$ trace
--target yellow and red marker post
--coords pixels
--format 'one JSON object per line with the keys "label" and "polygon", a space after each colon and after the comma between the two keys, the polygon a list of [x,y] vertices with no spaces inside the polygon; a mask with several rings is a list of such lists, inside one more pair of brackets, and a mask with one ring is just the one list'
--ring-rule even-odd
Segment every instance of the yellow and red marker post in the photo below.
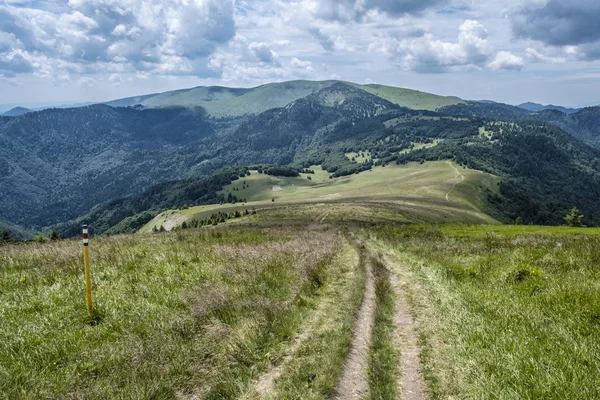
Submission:
{"label": "yellow and red marker post", "polygon": [[86,291],[86,300],[87,304],[88,312],[91,313],[93,308],[92,302],[91,283],[91,277],[89,257],[89,247],[88,249],[89,241],[88,226],[83,224],[82,229],[82,234],[84,250],[85,279]]}

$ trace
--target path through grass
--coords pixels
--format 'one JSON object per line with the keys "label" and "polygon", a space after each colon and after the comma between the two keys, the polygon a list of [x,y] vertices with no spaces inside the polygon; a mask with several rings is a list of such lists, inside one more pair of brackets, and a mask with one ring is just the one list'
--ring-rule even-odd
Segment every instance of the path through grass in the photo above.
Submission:
{"label": "path through grass", "polygon": [[600,258],[600,240],[596,230],[574,230],[566,228],[476,227],[384,227],[376,233],[414,273],[419,284],[411,294],[421,328],[424,368],[431,398],[524,399],[600,399]]}
{"label": "path through grass", "polygon": [[208,399],[236,399],[285,347],[285,343],[299,330],[304,319],[317,306],[323,288],[343,270],[327,267],[341,248],[337,233],[320,230],[255,230],[240,229],[192,231],[144,236],[125,236],[92,238],[90,246],[95,303],[99,311],[97,323],[91,325],[85,308],[80,241],[5,246],[0,249],[0,398],[166,398],[196,396]]}

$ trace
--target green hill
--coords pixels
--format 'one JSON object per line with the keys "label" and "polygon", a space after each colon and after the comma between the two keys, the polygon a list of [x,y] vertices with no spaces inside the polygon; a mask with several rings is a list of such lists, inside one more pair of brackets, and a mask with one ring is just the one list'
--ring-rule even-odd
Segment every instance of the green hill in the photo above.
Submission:
{"label": "green hill", "polygon": [[231,194],[242,200],[237,204],[218,204],[198,206],[182,210],[168,210],[157,216],[142,228],[140,232],[147,232],[161,226],[169,230],[187,221],[206,218],[219,212],[242,212],[248,209],[260,210],[262,220],[266,219],[264,213],[278,216],[280,212],[288,213],[287,218],[296,214],[314,214],[319,220],[332,219],[340,220],[351,217],[367,221],[390,220],[402,222],[465,223],[497,223],[494,219],[485,214],[487,192],[497,192],[499,179],[494,176],[477,171],[459,168],[448,162],[432,162],[423,164],[415,163],[403,166],[376,167],[360,174],[330,179],[328,173],[317,166],[311,168],[315,173],[303,174],[298,177],[281,177],[250,171],[250,175],[239,179],[224,187],[219,193],[226,197]]}
{"label": "green hill", "polygon": [[299,80],[280,83],[265,84],[254,88],[230,88],[217,86],[209,87],[199,87],[117,100],[106,103],[111,106],[120,107],[139,105],[150,108],[171,107],[186,107],[191,108],[200,107],[209,115],[216,118],[258,114],[267,110],[284,106],[292,102],[318,92],[337,83],[348,84],[389,101],[400,106],[413,109],[434,110],[446,106],[464,103],[454,98],[441,96],[413,90],[380,85],[360,85],[346,82],[334,81],[307,81]]}
{"label": "green hill", "polygon": [[240,116],[250,114],[258,114],[272,108],[282,107],[294,101],[309,95],[332,85],[335,81],[314,82],[310,81],[292,81],[290,82],[266,84],[252,89],[217,87],[202,87],[159,94],[143,100],[139,104],[145,107],[171,107],[175,106],[188,107],[202,107],[208,115],[219,118],[223,117]]}
{"label": "green hill", "polygon": [[400,106],[418,110],[427,110],[434,111],[442,107],[460,104],[465,102],[453,97],[447,97],[409,89],[373,84],[366,85],[355,85],[370,93],[380,97]]}

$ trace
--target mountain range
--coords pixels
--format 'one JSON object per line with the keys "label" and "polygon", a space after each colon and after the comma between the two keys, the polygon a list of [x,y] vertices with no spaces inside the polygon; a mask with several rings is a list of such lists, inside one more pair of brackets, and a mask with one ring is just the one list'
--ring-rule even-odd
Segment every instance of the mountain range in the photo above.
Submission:
{"label": "mountain range", "polygon": [[[222,201],[216,192],[235,175],[228,167],[257,165],[283,165],[295,170],[320,165],[334,176],[358,173],[375,165],[440,160],[453,160],[467,167],[491,173],[503,179],[498,193],[488,193],[489,213],[505,223],[519,217],[529,223],[560,224],[565,211],[576,205],[585,213],[589,224],[600,224],[600,205],[596,201],[600,186],[600,107],[591,107],[567,113],[553,107],[533,110],[497,103],[473,102],[406,89],[377,85],[362,85],[338,81],[293,81],[265,85],[250,89],[202,87],[117,100],[103,104],[63,109],[51,109],[0,118],[0,139],[5,144],[0,150],[0,220],[29,232],[57,226],[66,234],[72,234],[80,220],[95,221],[99,231],[110,231],[126,220],[141,223],[165,208]],[[344,156],[355,151],[367,151],[373,156],[369,163],[359,163]]]}

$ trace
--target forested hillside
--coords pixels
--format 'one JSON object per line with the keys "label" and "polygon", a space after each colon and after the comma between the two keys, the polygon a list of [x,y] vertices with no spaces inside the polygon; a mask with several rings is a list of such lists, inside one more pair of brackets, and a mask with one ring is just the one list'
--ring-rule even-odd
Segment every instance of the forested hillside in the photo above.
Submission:
{"label": "forested hillside", "polygon": [[[599,108],[587,108],[570,115],[554,110],[546,110],[536,113],[508,105],[453,101],[431,95],[379,86],[370,86],[368,91],[359,85],[330,81],[319,85],[292,83],[290,99],[308,93],[282,106],[255,113],[215,118],[203,107],[114,107],[99,105],[68,109],[53,109],[12,117],[0,117],[0,139],[4,144],[0,149],[0,220],[37,230],[60,224],[65,232],[71,232],[69,221],[96,220],[98,231],[107,231],[118,225],[127,231],[127,221],[119,225],[124,218],[138,218],[138,222],[165,208],[219,201],[216,193],[227,180],[222,173],[206,181],[214,172],[229,166],[245,167],[257,164],[288,165],[299,170],[320,165],[334,177],[358,173],[379,165],[431,160],[453,160],[464,165],[492,173],[502,178],[500,194],[489,193],[490,212],[506,223],[520,217],[527,223],[560,224],[566,210],[576,205],[584,211],[587,224],[600,224],[599,152],[572,137],[597,145],[600,128]],[[253,91],[222,90],[212,93],[212,101],[238,101]],[[410,98],[414,105],[419,101],[439,102],[438,111],[412,109],[400,106]],[[281,84],[267,89],[285,92],[286,85]],[[139,97],[136,101],[145,101],[153,97]],[[259,100],[255,92],[249,101]],[[364,157],[349,156],[362,153]]]}

